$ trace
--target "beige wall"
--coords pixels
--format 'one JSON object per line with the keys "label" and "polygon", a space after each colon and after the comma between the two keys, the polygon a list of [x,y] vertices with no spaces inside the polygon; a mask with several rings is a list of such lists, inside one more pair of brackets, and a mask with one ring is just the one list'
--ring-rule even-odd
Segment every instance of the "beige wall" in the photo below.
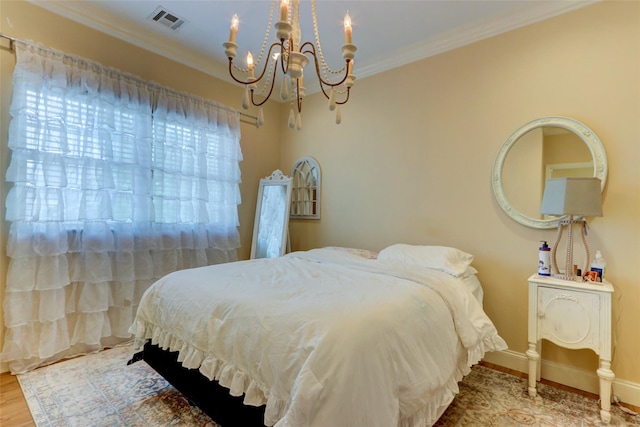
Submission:
{"label": "beige wall", "polygon": [[[347,245],[378,250],[395,242],[456,246],[476,255],[475,263],[486,292],[485,308],[513,352],[525,353],[527,342],[527,278],[536,271],[539,240],[553,241],[556,231],[531,229],[510,220],[493,198],[490,181],[493,161],[502,143],[519,127],[538,117],[556,115],[572,117],[591,127],[605,145],[610,169],[604,197],[604,217],[591,219],[588,239],[593,250],[601,250],[607,261],[608,278],[615,284],[613,328],[615,333],[613,369],[618,379],[640,384],[640,282],[636,269],[640,261],[640,38],[640,2],[608,2],[600,3],[356,82],[349,103],[342,109],[343,123],[336,127],[324,101],[315,97],[305,100],[303,132],[285,132],[283,164],[290,165],[298,156],[313,155],[323,168],[321,221],[296,220],[291,225],[294,250],[326,245]],[[543,345],[543,358],[589,370],[595,369],[598,361],[590,350],[572,352]]]}
{"label": "beige wall", "polygon": [[[233,85],[98,32],[53,14],[24,1],[2,1],[0,3],[0,32],[19,39],[28,39],[65,52],[91,59],[107,66],[111,66],[177,90],[192,93],[239,109],[242,97],[242,89]],[[240,259],[247,259],[249,255],[259,179],[270,174],[274,169],[278,168],[281,155],[279,141],[280,105],[274,104],[265,107],[266,125],[258,130],[250,124],[241,124],[241,147],[244,159],[240,166],[242,175],[241,191],[242,203],[239,208],[240,232],[242,248],[237,252]],[[11,98],[11,78],[15,62],[15,54],[5,49],[0,49],[0,176],[1,221],[0,232],[0,300],[4,291],[7,265],[6,244],[8,225],[4,222],[5,212],[4,202],[8,189],[4,179],[8,162],[7,136],[9,119],[9,106]],[[4,330],[4,323],[0,320],[0,343]],[[0,303],[0,319],[3,318]]]}
{"label": "beige wall", "polygon": [[[258,179],[278,166],[287,173],[296,158],[310,154],[320,162],[323,176],[322,220],[292,220],[291,233],[293,250],[328,245],[339,245],[376,249],[398,242],[455,246],[477,255],[475,263],[485,290],[485,308],[510,347],[521,354],[526,350],[527,277],[536,271],[539,240],[553,240],[555,231],[528,229],[507,217],[492,197],[490,178],[493,161],[503,141],[522,124],[541,116],[560,115],[575,118],[592,127],[606,147],[610,169],[604,200],[604,217],[592,219],[589,240],[592,248],[601,250],[608,261],[608,276],[616,285],[614,308],[615,353],[612,370],[624,381],[640,384],[640,283],[633,268],[640,262],[640,167],[640,2],[605,2],[355,82],[351,102],[342,108],[343,122],[337,127],[320,94],[305,99],[303,131],[289,131],[284,124],[287,105],[271,106],[266,116],[282,116],[259,131],[243,125],[242,149],[244,154],[241,215],[242,258],[248,257]],[[208,76],[57,17],[27,3],[0,1],[0,31],[19,38],[29,38],[71,53],[81,55],[161,83],[237,107],[241,90]],[[0,144],[1,174],[6,170],[6,132],[13,54],[0,50],[1,88]],[[570,352],[545,344],[543,358],[589,370],[596,368],[596,357],[588,350]],[[4,249],[7,229],[3,224],[0,246],[0,281],[4,280],[6,265]],[[7,186],[2,184],[3,201]]]}

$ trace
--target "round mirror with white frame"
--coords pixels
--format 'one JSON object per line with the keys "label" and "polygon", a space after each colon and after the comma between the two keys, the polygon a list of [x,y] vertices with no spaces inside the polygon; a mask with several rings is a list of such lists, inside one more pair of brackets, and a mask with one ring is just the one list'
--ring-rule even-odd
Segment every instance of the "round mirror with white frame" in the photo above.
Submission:
{"label": "round mirror with white frame", "polygon": [[561,217],[555,216],[546,217],[539,213],[546,179],[573,176],[597,177],[601,182],[601,190],[605,187],[608,170],[606,155],[603,145],[593,131],[581,122],[566,117],[550,116],[534,120],[517,129],[502,145],[495,160],[492,173],[492,188],[498,204],[510,217],[519,223],[530,227],[544,229],[557,227]]}

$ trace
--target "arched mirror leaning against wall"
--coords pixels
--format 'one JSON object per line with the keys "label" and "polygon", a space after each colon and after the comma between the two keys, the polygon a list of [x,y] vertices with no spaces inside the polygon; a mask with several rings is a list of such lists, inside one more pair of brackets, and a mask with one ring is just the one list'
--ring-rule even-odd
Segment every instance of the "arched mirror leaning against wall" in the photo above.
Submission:
{"label": "arched mirror leaning against wall", "polygon": [[291,206],[290,217],[298,219],[320,219],[321,183],[321,171],[317,160],[312,157],[302,157],[295,162],[291,172],[292,184]]}
{"label": "arched mirror leaning against wall", "polygon": [[529,227],[545,229],[557,227],[560,217],[546,217],[540,214],[540,207],[546,179],[572,176],[595,177],[601,179],[601,190],[605,187],[608,170],[606,155],[603,145],[594,132],[580,121],[564,117],[551,116],[534,120],[517,129],[502,145],[495,160],[492,173],[492,188],[497,201],[502,209],[514,220]]}
{"label": "arched mirror leaning against wall", "polygon": [[288,226],[291,192],[291,178],[284,176],[280,170],[276,170],[269,176],[260,180],[256,209],[250,258],[274,258],[284,255],[287,246]]}

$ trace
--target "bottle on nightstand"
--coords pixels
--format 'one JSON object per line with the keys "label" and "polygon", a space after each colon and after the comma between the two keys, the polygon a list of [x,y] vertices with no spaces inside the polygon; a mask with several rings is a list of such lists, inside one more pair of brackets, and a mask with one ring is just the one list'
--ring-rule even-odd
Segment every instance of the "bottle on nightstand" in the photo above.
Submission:
{"label": "bottle on nightstand", "polygon": [[550,256],[551,250],[546,241],[541,241],[543,244],[539,249],[538,274],[541,276],[550,276],[551,274]]}
{"label": "bottle on nightstand", "polygon": [[597,273],[597,281],[600,282],[604,281],[606,270],[606,262],[602,256],[601,251],[596,251],[595,257],[593,261],[591,262],[590,267],[590,271]]}

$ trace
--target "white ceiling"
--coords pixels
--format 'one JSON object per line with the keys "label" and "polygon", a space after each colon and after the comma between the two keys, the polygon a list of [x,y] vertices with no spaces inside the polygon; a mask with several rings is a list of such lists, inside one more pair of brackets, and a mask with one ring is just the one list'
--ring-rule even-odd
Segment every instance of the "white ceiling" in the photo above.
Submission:
{"label": "white ceiling", "polygon": [[[598,0],[343,0],[317,0],[316,7],[321,46],[328,65],[334,68],[342,67],[341,47],[344,42],[342,22],[345,12],[349,11],[353,24],[353,42],[357,47],[354,73],[361,78],[418,60],[593,3]],[[34,4],[121,39],[228,81],[228,62],[222,45],[229,37],[230,21],[235,12],[240,18],[237,40],[239,65],[245,67],[243,59],[249,49],[257,58],[265,36],[272,1],[268,0],[128,0],[79,0],[67,1],[29,0]],[[187,22],[176,32],[149,18],[160,5]],[[314,41],[310,1],[301,0],[300,10],[303,41]],[[270,43],[276,38],[272,27]],[[315,91],[312,85],[308,89],[308,93]]]}

